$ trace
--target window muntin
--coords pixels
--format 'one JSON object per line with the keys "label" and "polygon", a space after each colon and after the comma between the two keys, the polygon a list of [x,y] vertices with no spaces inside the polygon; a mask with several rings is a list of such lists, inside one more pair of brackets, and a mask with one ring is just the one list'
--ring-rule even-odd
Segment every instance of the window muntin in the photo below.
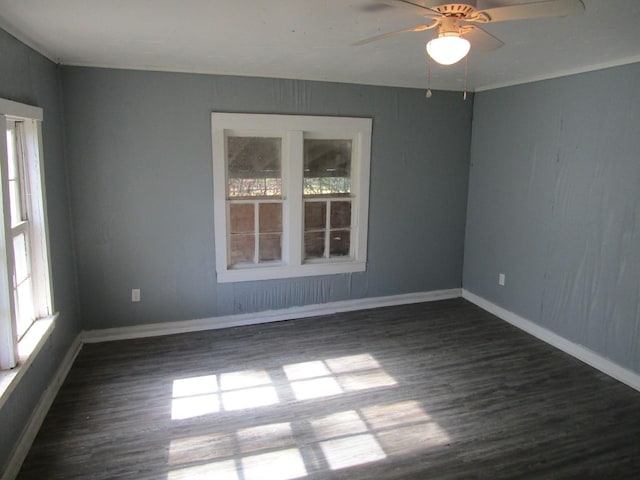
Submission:
{"label": "window muntin", "polygon": [[371,120],[363,118],[212,113],[216,266],[219,282],[254,280],[364,271],[366,267],[366,242],[368,219],[368,196]]}

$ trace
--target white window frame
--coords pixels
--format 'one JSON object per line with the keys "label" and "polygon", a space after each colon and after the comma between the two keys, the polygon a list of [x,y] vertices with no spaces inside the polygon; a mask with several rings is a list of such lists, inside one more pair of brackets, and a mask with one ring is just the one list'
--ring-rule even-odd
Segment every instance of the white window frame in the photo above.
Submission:
{"label": "white window frame", "polygon": [[[0,182],[2,197],[2,207],[0,211],[0,253],[3,257],[0,263],[0,369],[4,370],[12,368],[25,360],[36,348],[43,338],[53,327],[53,296],[51,282],[50,259],[47,231],[46,197],[42,159],[42,129],[43,109],[4,99],[0,99],[0,124],[2,131],[0,142]],[[14,257],[8,185],[8,160],[6,138],[7,125],[12,121],[21,122],[24,135],[24,152],[25,184],[29,234],[29,262],[31,269],[32,292],[34,304],[35,321],[25,335],[18,339],[16,324],[16,308],[13,293]]]}
{"label": "white window frame", "polygon": [[[372,118],[226,113],[212,112],[212,136],[214,215],[217,281],[221,283],[359,272],[366,270]],[[282,162],[283,216],[282,261],[275,263],[233,267],[229,265],[228,233],[229,225],[227,199],[226,139],[229,135],[270,137],[277,136],[282,138]],[[303,146],[305,137],[317,139],[350,139],[352,143],[351,174],[351,247],[349,256],[307,261],[303,259],[304,226],[303,221]]]}

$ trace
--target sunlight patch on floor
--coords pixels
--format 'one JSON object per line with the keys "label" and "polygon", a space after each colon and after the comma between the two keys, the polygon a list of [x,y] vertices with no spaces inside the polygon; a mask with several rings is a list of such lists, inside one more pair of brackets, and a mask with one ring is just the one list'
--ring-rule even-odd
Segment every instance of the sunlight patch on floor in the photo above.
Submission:
{"label": "sunlight patch on floor", "polygon": [[189,397],[177,398],[172,400],[171,409],[171,416],[172,420],[177,420],[186,419],[209,414],[220,412],[220,401],[217,394],[208,394]]}
{"label": "sunlight patch on floor", "polygon": [[222,393],[223,406],[226,411],[232,411],[273,405],[279,403],[279,399],[276,390],[273,386],[264,386],[260,387],[250,388]]}
{"label": "sunlight patch on floor", "polygon": [[293,445],[296,443],[290,423],[283,423],[271,424],[241,429],[236,432],[236,436],[240,451],[243,453],[249,453],[262,450],[267,446],[271,448],[284,448]]}
{"label": "sunlight patch on floor", "polygon": [[173,398],[192,396],[213,393],[218,391],[217,379],[216,375],[206,375],[204,376],[200,376],[187,378],[177,379],[173,381],[173,390],[172,394]]}
{"label": "sunlight patch on floor", "polygon": [[291,383],[291,388],[297,400],[305,400],[341,394],[343,391],[334,377],[325,377],[308,380],[297,381]]}
{"label": "sunlight patch on floor", "polygon": [[209,480],[213,479],[218,480],[239,480],[235,462],[234,460],[228,460],[226,461],[216,462],[179,469],[170,471],[167,476],[167,480]]}
{"label": "sunlight patch on floor", "polygon": [[[246,428],[174,439],[169,446],[169,464],[172,468],[166,480],[212,478],[226,480],[289,480],[315,474],[320,468],[339,470],[380,461],[391,457],[423,451],[450,443],[450,437],[424,410],[418,400],[405,400],[391,403],[371,404],[317,416],[312,414],[306,418],[283,417],[281,422],[259,425],[260,418],[269,418],[268,414],[258,413],[247,418]],[[225,412],[236,412],[272,406],[290,400],[292,393],[297,402],[397,386],[398,382],[382,368],[378,361],[368,353],[347,356],[282,365],[281,372],[262,369],[252,369],[182,378],[173,381],[171,419],[184,419]],[[274,384],[271,374],[281,378],[286,377],[284,384]],[[361,397],[369,402],[375,397]]]}
{"label": "sunlight patch on floor", "polygon": [[302,457],[298,449],[293,448],[284,450],[246,457],[242,459],[242,469],[244,480],[288,480],[303,477],[307,475],[307,471]]}
{"label": "sunlight patch on floor", "polygon": [[324,361],[333,373],[341,373],[365,370],[380,369],[381,367],[377,360],[369,354],[359,354],[357,355],[352,355],[328,359]]}
{"label": "sunlight patch on floor", "polygon": [[176,465],[184,465],[192,463],[196,463],[224,457],[231,456],[235,453],[235,444],[233,436],[222,432],[210,434],[172,439],[169,448],[169,464],[173,466]]}
{"label": "sunlight patch on floor", "polygon": [[450,441],[449,436],[436,424],[432,422],[430,423],[406,426],[380,432],[376,435],[383,449],[391,456],[405,454],[413,452],[423,452],[431,448],[447,445]]}
{"label": "sunlight patch on floor", "polygon": [[225,391],[241,389],[263,385],[271,384],[272,382],[268,372],[264,370],[247,370],[243,371],[239,371],[220,374],[221,390]]}
{"label": "sunlight patch on floor", "polygon": [[173,397],[171,407],[171,418],[176,421],[220,412],[221,410],[232,411],[268,406],[279,403],[279,398],[270,376],[266,370],[246,370],[242,371],[224,373],[217,375],[208,375],[185,378],[175,379],[172,386]]}
{"label": "sunlight patch on floor", "polygon": [[418,401],[411,400],[389,404],[364,407],[360,410],[364,419],[372,430],[376,431],[376,435],[385,452],[390,455],[396,455],[425,450],[432,447],[445,445],[450,442],[450,437],[430,416],[425,413]]}
{"label": "sunlight patch on floor", "polygon": [[337,378],[340,385],[345,391],[355,391],[392,386],[396,385],[398,383],[392,377],[382,370],[378,370],[350,373],[339,375]]}
{"label": "sunlight patch on floor", "polygon": [[385,459],[386,455],[374,436],[370,434],[364,434],[353,436],[345,437],[333,440],[324,441],[320,443],[322,451],[331,469],[335,470],[373,462]]}
{"label": "sunlight patch on floor", "polygon": [[367,426],[356,411],[352,410],[335,413],[315,420],[310,421],[316,439],[321,440],[329,439],[341,436],[346,436],[369,431]]}
{"label": "sunlight patch on floor", "polygon": [[283,366],[283,369],[288,380],[291,381],[307,379],[329,375],[331,373],[323,361],[315,361],[305,362]]}
{"label": "sunlight patch on floor", "polygon": [[383,370],[377,360],[370,354],[353,355],[298,363],[285,365],[282,367],[297,400],[305,400],[343,394],[341,393],[377,388],[393,386],[397,384],[396,380]]}

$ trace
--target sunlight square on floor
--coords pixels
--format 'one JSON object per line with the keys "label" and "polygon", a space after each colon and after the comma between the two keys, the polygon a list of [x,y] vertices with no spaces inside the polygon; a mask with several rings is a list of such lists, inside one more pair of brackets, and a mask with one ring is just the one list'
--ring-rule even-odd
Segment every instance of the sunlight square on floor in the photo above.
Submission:
{"label": "sunlight square on floor", "polygon": [[363,434],[361,435],[352,436],[321,442],[320,445],[323,453],[332,470],[336,470],[386,459],[386,455],[373,435],[369,434]]}

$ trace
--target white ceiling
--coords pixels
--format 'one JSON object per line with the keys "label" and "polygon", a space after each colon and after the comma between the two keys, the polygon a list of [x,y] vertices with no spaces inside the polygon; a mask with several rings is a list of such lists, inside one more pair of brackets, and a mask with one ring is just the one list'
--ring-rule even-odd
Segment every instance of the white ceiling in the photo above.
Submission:
{"label": "white ceiling", "polygon": [[[123,68],[244,75],[425,88],[428,82],[424,47],[433,32],[411,33],[358,47],[351,46],[352,42],[375,35],[424,23],[424,19],[406,8],[389,6],[376,0],[0,0],[0,27],[55,61],[63,64]],[[485,29],[505,42],[505,47],[489,52],[470,52],[468,90],[481,90],[611,66],[640,61],[640,0],[583,0],[587,13],[573,17],[512,21],[485,25]],[[464,89],[464,62],[448,67],[433,65],[431,86],[436,89],[459,90]],[[525,3],[533,0],[478,0],[479,8]]]}

